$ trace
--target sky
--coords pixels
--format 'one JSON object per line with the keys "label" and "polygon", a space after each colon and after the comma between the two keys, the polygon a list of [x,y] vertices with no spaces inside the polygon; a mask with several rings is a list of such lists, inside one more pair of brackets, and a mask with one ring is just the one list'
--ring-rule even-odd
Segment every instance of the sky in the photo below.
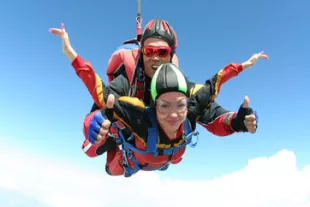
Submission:
{"label": "sky", "polygon": [[[81,57],[91,62],[98,74],[107,82],[105,73],[108,60],[113,51],[124,41],[135,36],[136,1],[131,0],[109,1],[41,1],[37,0],[17,1],[1,1],[0,12],[1,31],[0,36],[1,65],[0,98],[0,143],[0,200],[1,206],[83,206],[125,206],[137,205],[133,197],[137,191],[143,201],[155,200],[152,205],[170,206],[172,201],[158,199],[159,193],[172,192],[188,192],[188,197],[173,201],[184,207],[196,200],[202,205],[219,206],[299,206],[310,206],[310,144],[308,94],[310,86],[308,64],[310,52],[309,2],[305,0],[289,1],[277,0],[271,1],[221,0],[217,1],[201,0],[180,2],[175,0],[141,1],[142,26],[155,17],[167,20],[177,32],[179,46],[176,52],[183,72],[194,82],[203,83],[227,64],[244,62],[252,55],[263,50],[269,55],[270,60],[259,60],[255,66],[245,71],[224,85],[216,101],[227,110],[237,111],[246,95],[250,97],[250,106],[259,113],[258,131],[254,134],[240,133],[225,137],[217,137],[199,126],[199,141],[196,148],[188,148],[181,164],[171,166],[166,172],[142,172],[129,179],[107,176],[104,170],[105,156],[89,159],[81,149],[83,140],[82,125],[84,116],[89,112],[93,102],[82,82],[75,73],[69,61],[62,51],[60,39],[47,31],[52,27],[58,27],[64,23],[73,47]],[[118,199],[122,192],[125,199]]]}

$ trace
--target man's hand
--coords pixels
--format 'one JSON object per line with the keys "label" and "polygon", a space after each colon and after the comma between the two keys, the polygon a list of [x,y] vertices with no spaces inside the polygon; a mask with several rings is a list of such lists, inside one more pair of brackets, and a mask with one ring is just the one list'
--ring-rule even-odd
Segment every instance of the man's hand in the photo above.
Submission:
{"label": "man's hand", "polygon": [[251,67],[255,65],[258,60],[258,59],[262,58],[265,59],[269,59],[269,56],[265,54],[264,54],[263,50],[262,52],[255,54],[248,60],[243,63],[242,64],[243,70],[244,70]]}
{"label": "man's hand", "polygon": [[64,24],[61,24],[61,28],[60,29],[56,28],[50,28],[49,31],[50,32],[58,36],[62,39],[62,49],[64,54],[68,57],[71,62],[75,59],[77,55],[75,51],[73,49],[70,42],[68,34],[65,29]]}

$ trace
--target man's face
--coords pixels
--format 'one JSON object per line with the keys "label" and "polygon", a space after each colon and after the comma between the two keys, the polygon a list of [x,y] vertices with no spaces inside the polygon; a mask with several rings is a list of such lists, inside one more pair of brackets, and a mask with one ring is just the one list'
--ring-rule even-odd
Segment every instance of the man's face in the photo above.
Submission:
{"label": "man's face", "polygon": [[147,38],[144,43],[144,47],[142,48],[143,52],[144,71],[146,75],[150,78],[152,78],[155,72],[158,67],[159,66],[164,63],[169,63],[171,58],[171,49],[166,41],[163,40],[158,38]]}

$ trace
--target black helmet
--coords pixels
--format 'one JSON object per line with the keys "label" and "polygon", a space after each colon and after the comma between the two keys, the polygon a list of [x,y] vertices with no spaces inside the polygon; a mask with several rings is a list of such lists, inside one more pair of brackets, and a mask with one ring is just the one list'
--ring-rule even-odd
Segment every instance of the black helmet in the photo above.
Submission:
{"label": "black helmet", "polygon": [[171,26],[169,25],[167,21],[160,19],[153,19],[147,24],[143,32],[141,40],[141,46],[143,46],[146,39],[151,37],[158,38],[159,38],[167,42],[171,48],[173,52],[174,52],[177,47],[177,38],[175,32]]}
{"label": "black helmet", "polygon": [[151,92],[152,100],[154,101],[162,94],[168,92],[180,92],[184,94],[188,97],[189,97],[189,92],[187,82],[187,80],[181,71],[178,67],[171,63],[166,63],[159,66],[154,75],[151,82]]}

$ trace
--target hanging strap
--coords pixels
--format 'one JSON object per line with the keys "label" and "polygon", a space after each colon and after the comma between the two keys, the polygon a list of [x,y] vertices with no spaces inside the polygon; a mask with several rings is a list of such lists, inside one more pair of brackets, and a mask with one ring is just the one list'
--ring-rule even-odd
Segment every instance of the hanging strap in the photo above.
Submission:
{"label": "hanging strap", "polygon": [[139,42],[142,36],[142,25],[141,10],[141,0],[137,0],[137,10],[136,25],[136,37]]}

